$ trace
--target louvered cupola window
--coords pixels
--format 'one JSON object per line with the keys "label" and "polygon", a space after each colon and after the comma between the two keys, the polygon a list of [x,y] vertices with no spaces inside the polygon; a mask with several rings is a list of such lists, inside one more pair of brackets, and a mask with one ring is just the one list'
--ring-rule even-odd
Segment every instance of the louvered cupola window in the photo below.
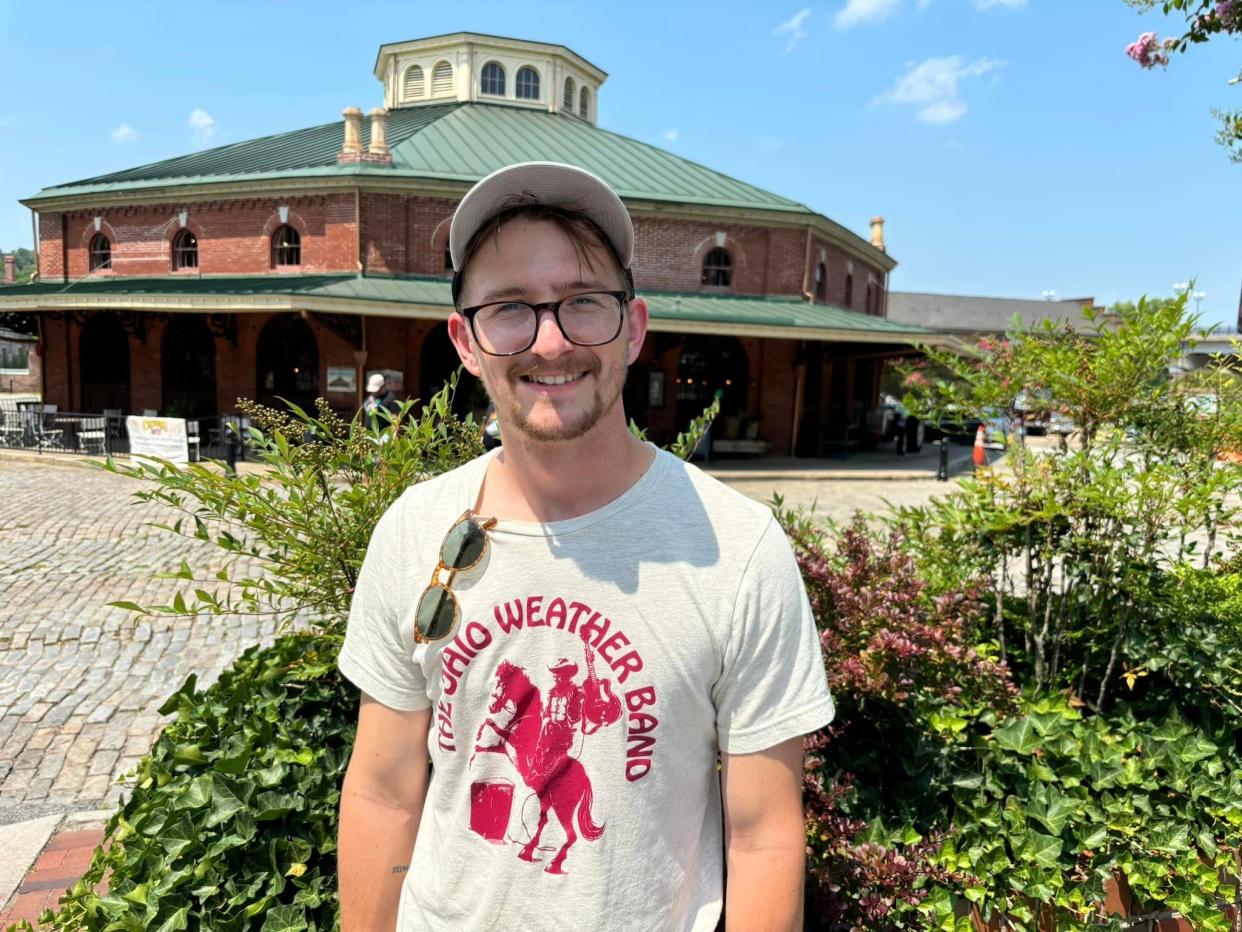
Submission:
{"label": "louvered cupola window", "polygon": [[440,61],[434,66],[432,77],[432,97],[438,97],[451,95],[453,91],[453,76],[452,67],[448,61]]}
{"label": "louvered cupola window", "polygon": [[563,86],[563,109],[568,112],[572,113],[574,109],[575,97],[575,81],[570,77],[566,77]]}
{"label": "louvered cupola window", "polygon": [[407,100],[421,98],[426,94],[424,71],[420,66],[414,65],[406,70],[403,83],[403,98]]}
{"label": "louvered cupola window", "polygon": [[92,237],[89,246],[89,270],[93,271],[112,268],[111,245],[108,237],[100,233]]}
{"label": "louvered cupola window", "polygon": [[590,101],[590,93],[588,88],[584,87],[580,89],[579,100],[579,116],[584,119],[589,119]]}
{"label": "louvered cupola window", "polygon": [[481,93],[490,95],[503,96],[505,92],[506,75],[503,67],[495,62],[490,62],[484,65],[481,75]]}
{"label": "louvered cupola window", "polygon": [[540,95],[540,85],[539,76],[535,69],[529,66],[523,66],[516,74],[516,95],[519,99],[538,100]]}

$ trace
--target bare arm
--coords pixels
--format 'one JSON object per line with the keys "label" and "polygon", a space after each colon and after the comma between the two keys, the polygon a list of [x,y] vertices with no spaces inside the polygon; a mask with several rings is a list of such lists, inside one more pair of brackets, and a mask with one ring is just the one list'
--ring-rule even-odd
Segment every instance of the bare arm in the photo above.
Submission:
{"label": "bare arm", "polygon": [[806,837],[801,795],[803,767],[801,736],[761,752],[741,755],[722,754],[722,790],[724,802],[727,873],[725,915],[727,932],[794,932],[802,927]]}
{"label": "bare arm", "polygon": [[342,932],[372,932],[395,929],[400,889],[409,866],[429,779],[427,741],[432,709],[410,712],[390,709],[364,693],[360,704],[357,735],[342,788],[338,840],[338,873]]}

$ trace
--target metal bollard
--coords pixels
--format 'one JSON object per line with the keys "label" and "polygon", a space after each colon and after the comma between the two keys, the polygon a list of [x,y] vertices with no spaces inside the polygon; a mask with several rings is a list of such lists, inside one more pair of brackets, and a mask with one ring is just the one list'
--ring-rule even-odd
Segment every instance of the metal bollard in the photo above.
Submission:
{"label": "metal bollard", "polygon": [[947,438],[942,437],[938,442],[939,448],[939,453],[938,468],[936,478],[940,481],[948,481],[948,445]]}

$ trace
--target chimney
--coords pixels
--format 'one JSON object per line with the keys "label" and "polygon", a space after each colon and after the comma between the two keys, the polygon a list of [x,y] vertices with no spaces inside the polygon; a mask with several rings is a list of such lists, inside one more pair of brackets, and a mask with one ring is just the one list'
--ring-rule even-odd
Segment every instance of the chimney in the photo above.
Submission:
{"label": "chimney", "polygon": [[15,284],[15,265],[16,259],[14,254],[6,254],[4,257],[4,284],[9,285]]}
{"label": "chimney", "polygon": [[361,131],[362,112],[357,107],[347,107],[341,112],[344,119],[344,134],[342,147],[337,157],[339,161],[357,161],[362,154]]}
{"label": "chimney", "polygon": [[388,110],[377,107],[369,111],[371,129],[368,153],[372,161],[391,162],[391,154],[386,139]]}
{"label": "chimney", "polygon": [[870,223],[871,227],[870,241],[872,245],[882,251],[886,251],[883,229],[885,221],[883,217],[873,217]]}

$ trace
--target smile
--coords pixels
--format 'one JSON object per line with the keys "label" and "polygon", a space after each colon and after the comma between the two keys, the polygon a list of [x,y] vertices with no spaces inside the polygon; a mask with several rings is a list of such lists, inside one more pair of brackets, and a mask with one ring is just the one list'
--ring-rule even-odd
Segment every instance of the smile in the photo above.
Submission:
{"label": "smile", "polygon": [[521,377],[523,381],[543,385],[562,385],[575,382],[586,376],[586,371],[576,373],[555,375],[541,375],[535,374],[525,375]]}

